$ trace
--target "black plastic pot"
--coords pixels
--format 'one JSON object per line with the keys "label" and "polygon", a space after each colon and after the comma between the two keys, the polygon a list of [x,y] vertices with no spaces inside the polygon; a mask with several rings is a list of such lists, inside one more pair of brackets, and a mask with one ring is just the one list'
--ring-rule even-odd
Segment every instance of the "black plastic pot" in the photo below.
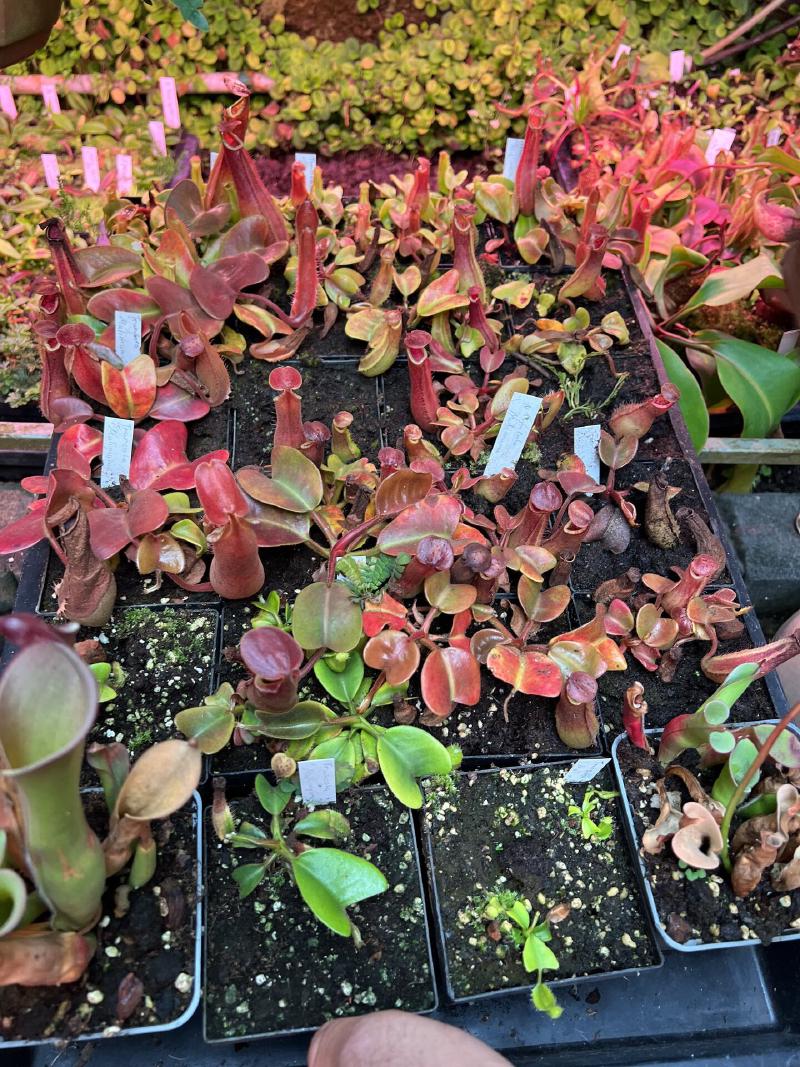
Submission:
{"label": "black plastic pot", "polygon": [[[423,811],[422,823],[429,882],[437,931],[437,947],[448,998],[455,1004],[464,1004],[514,994],[529,993],[533,984],[518,985],[465,995],[455,988],[451,958],[456,949],[452,931],[443,915],[443,903],[447,902],[452,909],[462,902],[452,899],[453,886],[443,883],[437,872],[437,838],[432,831],[437,824],[435,807],[430,813],[426,807]],[[589,973],[562,976],[563,971],[546,975],[547,985],[555,987],[579,987],[586,984],[621,976],[630,978],[663,966],[663,959],[649,913],[643,908],[639,913],[643,930],[636,930],[646,942],[653,957],[652,964],[634,967],[616,967],[605,971],[599,968]],[[527,764],[513,768],[513,775],[538,775],[549,770],[566,771],[576,763],[574,759],[568,762]],[[480,780],[504,775],[508,772],[491,768],[458,774],[457,779],[464,785],[468,794]],[[502,869],[504,856],[502,829],[494,830],[486,819],[486,846],[491,856],[493,848],[499,857],[498,864]],[[600,770],[592,781],[575,787],[579,792],[591,785],[606,789],[614,787],[608,767]],[[630,863],[629,892],[633,899],[637,895],[638,883],[635,864]],[[478,870],[477,858],[467,851],[463,856],[464,871]],[[564,890],[565,898],[587,892],[570,880],[572,888]],[[617,825],[623,825],[623,816],[618,801],[613,801]],[[614,869],[615,878],[625,880],[625,872],[618,867]],[[424,784],[426,802],[431,796],[430,786]],[[537,910],[545,910],[540,901],[532,905]],[[569,928],[568,919],[564,921],[565,933]],[[513,879],[507,882],[510,889],[514,887]],[[521,826],[524,821],[515,808]],[[501,835],[495,844],[493,834]],[[595,847],[603,849],[602,843],[597,843]],[[535,863],[536,871],[540,871],[540,865]],[[451,871],[451,878],[458,877]]]}
{"label": "black plastic pot", "polygon": [[[349,1016],[361,1014],[369,1010],[375,1000],[360,1001],[366,990],[352,987],[353,1003],[348,1003],[339,996],[335,1009],[331,1000],[331,1008],[312,1024],[269,1031],[220,1036],[211,1021],[207,991],[212,976],[220,983],[221,960],[213,954],[209,930],[216,914],[217,925],[224,921],[215,908],[215,901],[221,907],[211,870],[221,861],[210,856],[210,850],[219,845],[210,827],[210,808],[204,814],[203,832],[208,876],[206,891],[207,920],[204,935],[204,995],[203,1032],[204,1040],[212,1044],[222,1044],[268,1038],[272,1040],[308,1034],[332,1014]],[[417,841],[413,820],[409,817],[404,834],[409,861],[407,871],[400,872],[405,884],[392,886],[391,872],[385,871],[390,880],[390,886],[387,892],[362,903],[360,909],[377,911],[383,909],[391,911],[396,899],[398,908],[416,892],[420,903],[424,936],[424,948],[430,980],[430,1006],[418,1014],[429,1014],[438,1008],[438,996],[434,976],[429,923],[425,908],[425,900]],[[314,977],[316,973],[312,957],[314,950],[311,944],[293,945],[284,931],[280,931],[280,911],[276,911],[280,948],[287,961],[309,951],[308,967],[301,973]],[[335,945],[341,944],[342,952],[370,953],[369,945],[354,950],[349,940],[329,933],[322,924],[308,913],[307,917],[323,942],[327,939]],[[333,807],[339,807],[347,797],[385,795],[395,808],[402,807],[391,796],[385,786],[369,786],[340,796]],[[239,797],[252,795],[254,778],[253,774],[237,778],[229,791]],[[274,1004],[278,993],[271,991],[262,981],[262,986],[237,994],[245,998],[250,993],[262,1001],[271,996]],[[384,1001],[389,994],[392,1002],[380,1003],[375,1007],[393,1008],[395,997],[401,998],[406,994],[401,985],[390,989],[385,987],[381,995]],[[298,998],[296,1007],[299,1014],[303,1012],[303,992],[295,982],[291,992]],[[363,937],[382,932],[365,924],[360,928]],[[237,897],[237,887],[227,870],[231,898]],[[252,862],[258,858],[254,853],[240,853],[241,862]],[[281,999],[279,1006],[282,1010],[291,1010],[292,1006]],[[387,834],[399,828],[386,821]],[[266,933],[254,929],[253,934],[257,937],[268,937]],[[356,982],[355,966],[349,976]],[[223,889],[224,896],[228,895],[227,884]],[[377,960],[373,965],[377,968],[381,960]],[[405,891],[397,895],[398,887]],[[348,848],[346,841],[341,847]],[[238,917],[237,923],[245,921]]]}
{"label": "black plastic pot", "polygon": [[[618,747],[628,739],[623,733],[616,738],[611,748],[612,761],[618,785],[624,817],[624,827],[632,852],[636,858],[642,893],[650,913],[651,918],[660,936],[669,948],[681,953],[694,953],[720,949],[746,948],[762,944],[761,940],[756,938],[703,942],[697,939],[691,939],[682,943],[674,939],[667,931],[667,924],[659,909],[658,900],[647,874],[647,867],[642,857],[639,838],[636,830],[633,812],[627,792],[625,780],[619,761]],[[770,944],[800,940],[800,929],[789,931],[772,939]],[[663,731],[650,729],[644,732],[656,744]],[[766,724],[763,719],[760,723],[735,724],[736,728]],[[800,730],[793,725],[789,728],[800,737]]]}

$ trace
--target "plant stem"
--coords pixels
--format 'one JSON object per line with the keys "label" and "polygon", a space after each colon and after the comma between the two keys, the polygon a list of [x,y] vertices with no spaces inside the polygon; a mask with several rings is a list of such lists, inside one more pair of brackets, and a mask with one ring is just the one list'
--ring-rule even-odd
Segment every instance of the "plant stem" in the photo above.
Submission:
{"label": "plant stem", "polygon": [[746,34],[755,26],[766,19],[772,12],[782,7],[787,0],[772,0],[759,10],[758,10],[733,31],[711,46],[701,52],[702,59],[706,60],[715,55]]}
{"label": "plant stem", "polygon": [[731,864],[729,852],[729,836],[732,820],[737,807],[741,802],[749,785],[767,758],[773,746],[782,732],[800,715],[800,702],[797,702],[787,713],[773,729],[732,795],[726,807],[724,816],[721,826],[721,832],[723,839],[723,848],[721,854],[721,858],[726,871],[731,872]]}

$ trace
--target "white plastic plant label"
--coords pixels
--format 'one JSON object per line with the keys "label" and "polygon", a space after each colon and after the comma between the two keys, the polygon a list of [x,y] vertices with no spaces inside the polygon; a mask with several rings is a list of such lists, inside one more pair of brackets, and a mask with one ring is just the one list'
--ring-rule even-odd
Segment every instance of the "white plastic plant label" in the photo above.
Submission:
{"label": "white plastic plant label", "polygon": [[782,130],[780,128],[776,127],[767,132],[766,143],[768,147],[775,147],[780,144],[783,136]]}
{"label": "white plastic plant label", "polygon": [[93,146],[81,146],[81,153],[84,175],[84,182],[87,188],[94,192],[98,192],[100,188],[100,174],[98,150]]}
{"label": "white plastic plant label", "polygon": [[684,50],[671,50],[669,60],[669,81],[675,83],[681,81],[686,70],[686,56]]}
{"label": "white plastic plant label", "polygon": [[503,168],[503,176],[511,181],[515,181],[516,176],[524,143],[524,139],[511,137],[506,140]]}
{"label": "white plastic plant label", "polygon": [[784,332],[780,340],[777,351],[781,355],[786,355],[800,346],[800,330],[792,330]]}
{"label": "white plastic plant label", "polygon": [[713,130],[710,135],[708,144],[705,151],[705,156],[706,162],[710,165],[716,164],[718,153],[729,151],[733,144],[735,137],[735,129],[727,127]]}
{"label": "white plastic plant label", "polygon": [[214,151],[209,152],[210,165],[210,170],[213,170],[215,164],[218,157],[218,152]]}
{"label": "white plastic plant label", "polygon": [[100,482],[102,489],[118,485],[121,478],[129,475],[133,442],[134,424],[132,420],[119,419],[108,416],[104,419],[103,432],[103,443],[101,477]]}
{"label": "white plastic plant label", "polygon": [[8,85],[0,85],[0,110],[13,121],[18,117],[18,112],[11,89]]}
{"label": "white plastic plant label", "polygon": [[632,50],[630,45],[624,43],[620,43],[617,48],[611,64],[612,68],[616,68],[623,56],[629,55]]}
{"label": "white plastic plant label", "polygon": [[156,154],[166,158],[167,155],[167,147],[164,123],[155,119],[148,122],[148,128],[150,135]]}
{"label": "white plastic plant label", "polygon": [[515,468],[542,404],[541,398],[517,392],[513,394],[485,469],[484,476],[488,477],[498,473],[504,468]]}
{"label": "white plastic plant label", "polygon": [[316,805],[332,803],[336,802],[335,759],[300,760],[297,765],[300,779],[300,786],[303,803]]}
{"label": "white plastic plant label", "polygon": [[42,98],[45,106],[52,114],[61,114],[60,102],[56,87],[52,84],[46,83],[41,87]]}
{"label": "white plastic plant label", "polygon": [[41,160],[44,173],[45,181],[47,188],[53,190],[58,190],[60,185],[60,173],[56,155],[49,153],[41,153]]}
{"label": "white plastic plant label", "polygon": [[310,192],[313,183],[314,173],[317,163],[317,158],[315,153],[295,153],[295,161],[303,165],[305,173],[305,181],[306,189]]}
{"label": "white plastic plant label", "polygon": [[577,760],[568,771],[564,779],[565,784],[578,784],[590,782],[596,777],[596,775],[606,767],[611,760],[607,757],[602,758],[589,758]]}
{"label": "white plastic plant label", "polygon": [[602,427],[598,424],[574,428],[573,451],[582,461],[588,475],[598,483],[600,479],[600,464],[598,449]]}
{"label": "white plastic plant label", "polygon": [[125,312],[117,310],[115,314],[115,351],[125,366],[141,354],[141,314],[134,312]]}
{"label": "white plastic plant label", "polygon": [[127,154],[121,153],[116,156],[115,162],[116,178],[116,186],[118,195],[123,196],[133,194],[133,180],[132,157]]}
{"label": "white plastic plant label", "polygon": [[175,79],[171,77],[159,77],[159,84],[164,121],[167,126],[173,129],[179,129],[181,125],[179,106]]}

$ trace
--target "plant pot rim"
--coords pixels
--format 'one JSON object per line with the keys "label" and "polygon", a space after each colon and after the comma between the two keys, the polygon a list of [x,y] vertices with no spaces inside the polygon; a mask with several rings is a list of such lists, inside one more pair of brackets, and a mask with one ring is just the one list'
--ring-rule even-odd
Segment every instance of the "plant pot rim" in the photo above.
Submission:
{"label": "plant pot rim", "polygon": [[[634,816],[627,794],[624,777],[619,763],[618,748],[622,742],[629,739],[623,731],[614,741],[611,747],[611,756],[623,810],[625,831],[629,846],[635,858],[635,867],[639,876],[640,887],[647,906],[649,917],[662,939],[669,948],[682,953],[693,953],[713,950],[760,946],[766,944],[759,938],[753,938],[722,941],[702,942],[695,938],[680,944],[666,932],[647,873],[647,869],[642,857],[634,823]],[[800,929],[771,938],[769,944],[794,941],[800,939]],[[732,724],[737,729],[753,726],[775,725],[781,720],[769,719]],[[659,738],[663,728],[645,729],[645,736]],[[793,723],[788,727],[800,738],[800,729]]]}
{"label": "plant pot rim", "polygon": [[[432,836],[423,818],[422,827],[425,843],[431,898],[438,937],[437,944],[448,1001],[453,1004],[463,1004],[502,997],[510,994],[529,993],[533,987],[533,983],[468,995],[455,994],[452,986],[447,951],[447,943],[438,887],[435,873]],[[587,975],[559,978],[547,981],[548,987],[558,988],[598,982],[621,977],[635,977],[642,972],[661,968],[664,963],[664,955],[654,929],[653,919],[649,909],[645,908],[641,914],[657,961],[643,967],[630,967],[598,972]],[[462,776],[496,774],[502,771],[512,770],[523,773],[550,767],[561,768],[585,759],[608,760],[604,752],[598,754],[570,756],[561,760],[544,760],[540,762],[481,768],[476,771],[471,769],[455,772]],[[635,862],[632,866],[638,889],[638,872]],[[623,814],[619,820],[624,826],[626,821]],[[625,833],[624,838],[627,846],[629,836]],[[602,770],[609,766],[606,761]]]}
{"label": "plant pot rim", "polygon": [[[203,1001],[202,1024],[203,1041],[209,1045],[227,1045],[265,1039],[300,1036],[315,1032],[321,1024],[254,1033],[243,1036],[221,1037],[209,1037],[207,1026],[208,1020],[206,990],[206,977],[209,972],[208,959],[208,924],[205,923],[203,933]],[[409,828],[412,845],[411,849],[416,867],[420,897],[423,909],[423,925],[433,1002],[431,1007],[411,1014],[418,1015],[430,1015],[439,1009],[439,994],[433,957],[430,916],[426,898],[417,830],[411,809],[406,809],[409,813]],[[203,809],[200,836],[203,850],[207,857],[208,846],[214,842],[207,829],[211,806],[207,804]],[[351,787],[337,796],[337,805],[346,795],[358,793],[374,793],[380,789],[393,796],[385,784],[368,785]],[[253,782],[258,772],[244,771],[228,776],[239,785],[248,774]],[[339,1017],[344,1018],[355,1018],[373,1013],[371,1008],[366,1011]],[[327,806],[317,804],[317,808]]]}
{"label": "plant pot rim", "polygon": [[[197,1010],[201,993],[201,948],[203,877],[203,854],[200,827],[202,804],[199,792],[194,790],[190,800],[180,811],[191,811],[194,817],[195,831],[195,849],[194,856],[196,861],[194,925],[193,980],[192,993],[189,1003],[179,1016],[170,1022],[124,1028],[113,1034],[108,1034],[102,1031],[67,1037],[57,1034],[47,1038],[10,1041],[0,1041],[0,1053],[6,1049],[44,1046],[68,1042],[106,1041],[116,1038],[151,1035],[175,1030],[187,1023]],[[98,787],[81,789],[82,794],[102,792]],[[34,993],[36,987],[31,987]]]}

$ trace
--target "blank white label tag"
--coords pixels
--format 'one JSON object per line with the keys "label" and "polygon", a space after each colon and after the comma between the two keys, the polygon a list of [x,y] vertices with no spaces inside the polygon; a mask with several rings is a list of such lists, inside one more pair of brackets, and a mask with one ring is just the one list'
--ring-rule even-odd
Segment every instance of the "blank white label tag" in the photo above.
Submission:
{"label": "blank white label tag", "polygon": [[624,43],[619,43],[611,64],[612,68],[616,68],[622,57],[631,53],[631,46]]}
{"label": "blank white label tag", "polygon": [[141,354],[141,314],[134,312],[125,312],[116,310],[115,315],[115,351],[125,366]]}
{"label": "blank white label tag", "polygon": [[299,773],[302,798],[304,803],[316,805],[336,802],[335,759],[329,758],[325,759],[299,761],[297,765]]}
{"label": "blank white label tag", "polygon": [[484,478],[498,473],[504,468],[515,468],[524,447],[542,403],[540,398],[522,393],[514,393],[507,410],[484,472]]}
{"label": "blank white label tag", "polygon": [[679,82],[683,77],[685,70],[685,50],[674,50],[670,52],[669,65],[669,78],[671,82]]}
{"label": "blank white label tag", "polygon": [[121,478],[129,475],[133,441],[134,424],[132,420],[119,419],[107,416],[104,421],[103,430],[103,443],[101,477],[101,488],[107,488],[119,484]]}
{"label": "blank white label tag", "polygon": [[732,128],[720,128],[712,131],[709,140],[705,153],[706,162],[710,165],[716,163],[718,154],[722,151],[729,151],[735,138],[735,130]]}
{"label": "blank white label tag", "polygon": [[781,128],[775,128],[767,132],[766,145],[770,147],[778,146],[782,139],[783,134]]}
{"label": "blank white label tag", "polygon": [[304,166],[305,174],[305,182],[307,191],[310,192],[313,184],[314,173],[316,166],[316,162],[317,156],[313,153],[295,153],[295,161],[300,163]]}
{"label": "blank white label tag", "polygon": [[59,96],[55,85],[51,84],[44,84],[41,88],[42,97],[46,108],[53,114],[60,114],[61,112]]}
{"label": "blank white label tag", "polygon": [[574,440],[573,451],[582,461],[588,475],[598,483],[600,479],[600,462],[598,452],[598,447],[600,440],[601,429],[600,424],[581,427],[575,427],[574,432]]}
{"label": "blank white label tag", "polygon": [[505,147],[505,151],[503,167],[503,176],[508,179],[515,181],[516,175],[518,169],[524,142],[522,138],[507,138]]}
{"label": "blank white label tag", "polygon": [[210,151],[209,156],[210,163],[209,164],[209,168],[211,171],[214,167],[218,156],[218,152]]}
{"label": "blank white label tag", "polygon": [[596,775],[608,765],[611,759],[607,758],[587,759],[580,759],[576,761],[568,771],[564,780],[565,784],[577,784],[589,782],[594,779]]}
{"label": "blank white label tag", "polygon": [[800,330],[792,330],[784,333],[781,338],[777,350],[779,355],[786,355],[795,349],[800,346]]}
{"label": "blank white label tag", "polygon": [[53,190],[58,190],[60,186],[60,174],[59,167],[56,155],[51,153],[41,153],[41,159],[47,188]]}

